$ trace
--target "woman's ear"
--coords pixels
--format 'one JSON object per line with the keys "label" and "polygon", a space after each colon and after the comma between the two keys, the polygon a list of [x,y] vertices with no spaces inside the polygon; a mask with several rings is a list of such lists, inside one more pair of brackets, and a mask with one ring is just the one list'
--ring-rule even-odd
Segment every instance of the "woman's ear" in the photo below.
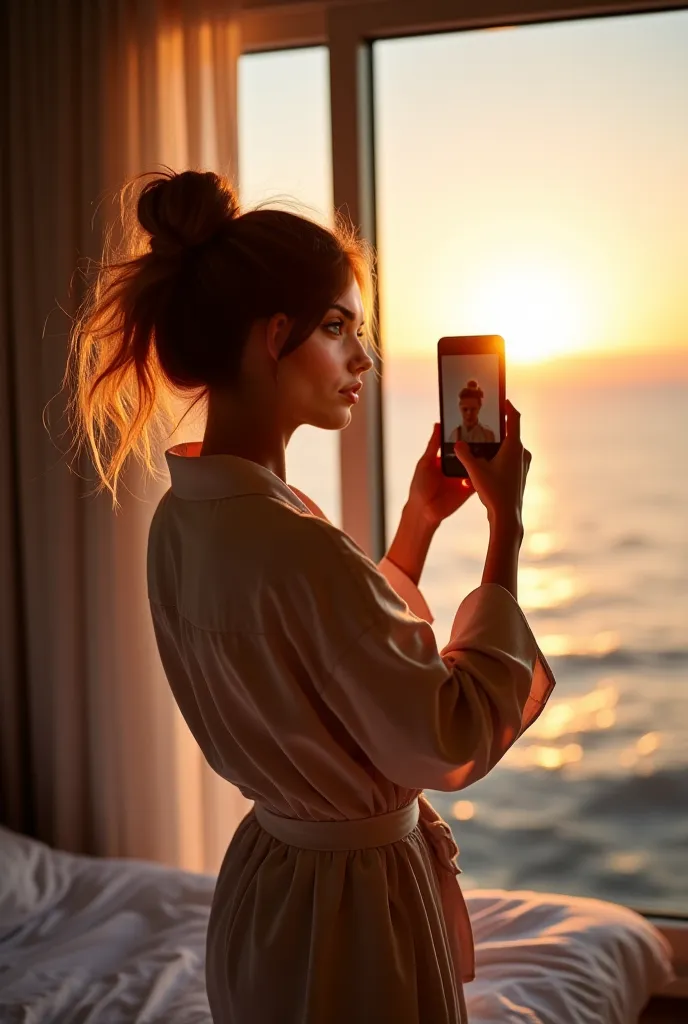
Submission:
{"label": "woman's ear", "polygon": [[295,320],[283,313],[278,313],[270,317],[266,326],[266,343],[269,354],[276,362],[288,337]]}

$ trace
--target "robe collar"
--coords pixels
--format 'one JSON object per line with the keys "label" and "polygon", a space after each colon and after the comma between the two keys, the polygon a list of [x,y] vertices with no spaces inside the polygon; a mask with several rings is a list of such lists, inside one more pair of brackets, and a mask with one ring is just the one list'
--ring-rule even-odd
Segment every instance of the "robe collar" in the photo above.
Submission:
{"label": "robe collar", "polygon": [[170,475],[172,492],[179,497],[188,500],[210,500],[257,494],[266,495],[288,503],[299,511],[309,513],[310,509],[284,481],[269,469],[257,463],[238,456],[223,454],[200,456],[202,441],[180,443],[166,451],[165,455]]}

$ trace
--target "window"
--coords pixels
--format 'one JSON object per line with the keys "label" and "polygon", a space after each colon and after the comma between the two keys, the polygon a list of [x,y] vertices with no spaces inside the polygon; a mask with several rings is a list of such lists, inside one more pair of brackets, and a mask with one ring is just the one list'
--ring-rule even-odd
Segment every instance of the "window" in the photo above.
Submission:
{"label": "window", "polygon": [[[239,111],[239,180],[242,205],[249,205],[268,200],[276,202],[286,198],[292,211],[294,199],[300,205],[295,209],[328,224],[332,221],[332,181],[329,100],[328,56],[326,47],[306,48],[244,55],[240,58],[238,75]],[[287,448],[287,481],[307,493],[336,525],[340,525],[339,436],[337,432],[327,432],[304,425],[294,435]]]}
{"label": "window", "polygon": [[[542,717],[494,772],[464,793],[432,795],[449,822],[454,821],[466,868],[465,886],[533,888],[597,896],[648,909],[688,913],[688,883],[682,869],[688,850],[688,717],[685,708],[688,609],[685,452],[688,364],[686,269],[688,150],[688,11],[387,40],[374,43],[375,155],[382,336],[384,347],[383,395],[388,539],[396,525],[414,466],[438,417],[435,342],[444,334],[501,333],[507,341],[507,392],[523,414],[523,439],[535,456],[527,487],[519,599],[558,677],[558,690]],[[479,582],[488,536],[482,505],[474,498],[437,532],[421,584],[436,616],[437,642],[446,643],[456,605]]]}

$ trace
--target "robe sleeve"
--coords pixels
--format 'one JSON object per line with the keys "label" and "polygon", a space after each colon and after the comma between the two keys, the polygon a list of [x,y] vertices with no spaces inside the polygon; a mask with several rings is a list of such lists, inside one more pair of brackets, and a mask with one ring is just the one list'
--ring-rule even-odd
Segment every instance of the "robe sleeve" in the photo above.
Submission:
{"label": "robe sleeve", "polygon": [[433,615],[420,589],[405,572],[384,556],[377,565],[378,570],[387,580],[400,597],[405,601],[409,608],[415,615],[431,624],[433,620]]}
{"label": "robe sleeve", "polygon": [[481,585],[458,606],[448,644],[439,652],[431,625],[413,612],[375,565],[350,537],[322,520],[297,520],[299,535],[292,538],[283,555],[284,579],[273,590],[279,601],[282,626],[323,699],[348,730],[373,764],[391,781],[408,788],[457,791],[487,774],[542,710],[554,686],[553,677],[519,605],[505,588],[495,584]]}
{"label": "robe sleeve", "polygon": [[[420,589],[405,572],[384,556],[377,565],[378,570],[384,575],[390,584],[418,617],[424,619],[429,623],[433,623],[433,615]],[[290,489],[294,491],[313,514],[329,522],[327,516],[311,498],[290,484]]]}

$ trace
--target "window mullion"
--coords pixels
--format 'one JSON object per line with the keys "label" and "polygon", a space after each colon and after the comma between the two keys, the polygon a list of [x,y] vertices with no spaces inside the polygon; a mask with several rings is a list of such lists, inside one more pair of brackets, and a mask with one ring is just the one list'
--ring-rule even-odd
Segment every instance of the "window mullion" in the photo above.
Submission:
{"label": "window mullion", "polygon": [[[372,57],[371,46],[360,39],[350,25],[346,9],[336,7],[328,11],[328,37],[330,56],[330,74],[334,207],[343,211],[369,242],[375,245],[374,140],[373,134]],[[377,365],[366,376],[363,390],[350,425],[340,433],[340,462],[343,527],[372,559],[378,560],[385,550],[384,490],[380,366],[375,354],[371,353]]]}

